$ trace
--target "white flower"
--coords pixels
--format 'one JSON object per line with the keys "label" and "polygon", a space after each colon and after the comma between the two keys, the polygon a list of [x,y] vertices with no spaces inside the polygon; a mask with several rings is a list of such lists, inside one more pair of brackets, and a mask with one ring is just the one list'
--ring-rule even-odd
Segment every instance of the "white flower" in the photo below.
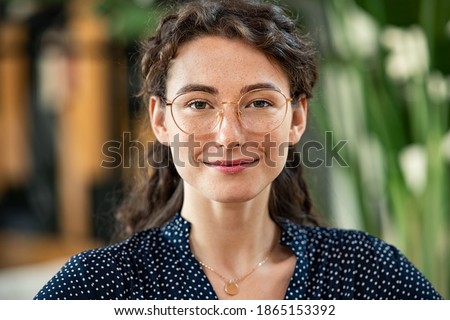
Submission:
{"label": "white flower", "polygon": [[385,29],[381,39],[382,43],[390,52],[387,58],[386,65],[386,72],[393,80],[405,81],[417,75],[422,75],[428,72],[429,66],[429,58],[428,47],[426,37],[422,29],[417,26],[413,26],[408,29],[403,29],[395,27],[389,27]]}
{"label": "white flower", "polygon": [[449,85],[446,80],[440,72],[434,71],[429,75],[427,83],[427,91],[432,101],[438,104],[444,102],[448,100],[450,95]]}
{"label": "white flower", "polygon": [[422,145],[414,144],[409,146],[402,150],[399,156],[399,161],[401,170],[405,180],[407,186],[414,194],[419,195],[424,191],[427,183],[427,156],[425,148]]}
{"label": "white flower", "polygon": [[376,24],[373,18],[362,10],[356,7],[349,11],[349,17],[345,20],[347,29],[346,34],[350,36],[349,38],[352,49],[359,57],[364,58],[370,57],[374,55],[377,51],[378,43],[377,44],[378,29]]}
{"label": "white flower", "polygon": [[347,7],[344,16],[339,16],[336,14],[330,14],[329,18],[330,29],[333,34],[331,38],[335,48],[340,55],[348,59],[359,58],[365,59],[376,55],[378,47],[378,26],[374,18],[355,5],[352,5]]}

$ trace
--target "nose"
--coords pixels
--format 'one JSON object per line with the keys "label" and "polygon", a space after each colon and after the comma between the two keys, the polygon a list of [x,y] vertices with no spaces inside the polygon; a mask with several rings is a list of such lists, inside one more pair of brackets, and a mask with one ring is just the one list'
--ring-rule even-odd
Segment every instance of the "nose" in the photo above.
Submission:
{"label": "nose", "polygon": [[222,102],[222,109],[219,115],[220,118],[219,121],[217,136],[217,142],[222,146],[229,149],[242,145],[244,142],[244,134],[242,126],[239,117],[239,109],[236,103],[230,102]]}

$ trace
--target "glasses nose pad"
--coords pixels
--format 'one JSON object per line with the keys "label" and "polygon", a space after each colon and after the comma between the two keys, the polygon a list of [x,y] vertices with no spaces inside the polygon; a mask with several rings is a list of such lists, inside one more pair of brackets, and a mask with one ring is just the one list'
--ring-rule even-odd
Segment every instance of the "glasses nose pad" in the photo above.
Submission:
{"label": "glasses nose pad", "polygon": [[220,128],[221,125],[223,120],[223,110],[221,109],[217,111],[216,118],[214,121],[213,125],[211,129],[213,130],[218,127]]}
{"label": "glasses nose pad", "polygon": [[222,102],[222,107],[217,113],[217,118],[215,126],[217,126],[219,123],[219,129],[222,125],[223,121],[225,117],[225,112],[223,106],[223,105],[227,104],[231,104],[236,105],[237,109],[235,115],[239,123],[242,125],[241,111],[240,108],[239,104],[234,102]]}
{"label": "glasses nose pad", "polygon": [[242,113],[240,105],[237,105],[237,107],[236,114],[238,119],[241,124],[243,124],[242,118],[241,114],[242,116]]}

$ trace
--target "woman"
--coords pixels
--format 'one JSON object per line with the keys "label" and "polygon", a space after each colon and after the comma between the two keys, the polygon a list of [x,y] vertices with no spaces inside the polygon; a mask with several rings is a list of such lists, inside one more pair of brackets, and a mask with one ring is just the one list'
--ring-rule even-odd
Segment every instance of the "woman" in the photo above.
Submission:
{"label": "woman", "polygon": [[305,130],[308,104],[317,75],[313,49],[308,41],[298,33],[294,22],[278,7],[253,1],[235,0],[192,2],[184,5],[175,13],[163,18],[154,37],[145,42],[141,66],[144,81],[142,94],[158,144],[149,153],[149,159],[155,168],[154,173],[142,184],[137,185],[119,211],[118,216],[128,240],[112,246],[82,253],[72,258],[62,269],[37,295],[37,299],[352,299],[432,299],[440,297],[427,281],[396,249],[377,239],[360,232],[321,228],[311,210],[311,203],[306,186],[302,178],[299,156],[293,149]]}

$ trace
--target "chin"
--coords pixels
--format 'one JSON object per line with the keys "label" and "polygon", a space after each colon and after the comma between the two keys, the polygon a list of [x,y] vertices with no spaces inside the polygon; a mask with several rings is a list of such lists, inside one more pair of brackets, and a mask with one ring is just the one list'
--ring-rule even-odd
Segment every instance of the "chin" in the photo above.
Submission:
{"label": "chin", "polygon": [[204,190],[203,195],[211,200],[221,203],[229,203],[227,204],[236,203],[241,203],[245,202],[250,201],[258,197],[268,186],[263,186],[257,187],[254,183],[250,185],[244,184],[240,183],[242,184],[236,185],[231,184],[223,187],[219,187],[213,190]]}
{"label": "chin", "polygon": [[216,202],[221,203],[229,204],[236,203],[243,203],[252,200],[256,197],[256,195],[252,196],[243,196],[242,194],[238,195],[226,195],[220,194],[222,195],[218,195],[210,197],[210,199]]}

